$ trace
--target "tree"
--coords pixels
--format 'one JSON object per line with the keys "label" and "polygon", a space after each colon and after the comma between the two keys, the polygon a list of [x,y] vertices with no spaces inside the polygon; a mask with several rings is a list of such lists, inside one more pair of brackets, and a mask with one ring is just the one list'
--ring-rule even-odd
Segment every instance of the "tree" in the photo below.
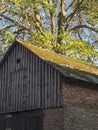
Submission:
{"label": "tree", "polygon": [[[2,0],[2,2],[0,2],[1,7],[0,11],[0,15],[1,25],[4,24],[4,25],[5,26],[1,27],[0,35],[0,39],[4,41],[6,43],[11,43],[11,40],[14,40],[15,37],[24,41],[26,40],[32,42],[32,44],[36,44],[45,48],[48,48],[57,52],[59,52],[64,54],[68,52],[67,49],[66,51],[68,44],[69,40],[68,42],[69,37],[73,42],[73,38],[74,36],[74,41],[78,41],[76,39],[80,40],[77,42],[82,42],[83,45],[85,43],[81,41],[86,39],[87,42],[91,42],[93,39],[97,38],[98,30],[98,7],[97,9],[98,1],[96,0]],[[62,53],[62,51],[61,47],[65,48],[65,51],[64,48]],[[5,22],[6,24],[3,23]]]}

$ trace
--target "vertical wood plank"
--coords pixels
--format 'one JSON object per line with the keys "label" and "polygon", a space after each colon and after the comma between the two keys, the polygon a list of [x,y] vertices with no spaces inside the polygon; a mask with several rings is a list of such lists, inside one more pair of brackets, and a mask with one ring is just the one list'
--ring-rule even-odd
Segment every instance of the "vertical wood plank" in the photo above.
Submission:
{"label": "vertical wood plank", "polygon": [[[2,67],[1,69],[0,67],[0,97],[1,95],[0,102],[0,111],[4,112],[7,111],[17,111],[25,109],[27,110],[30,109],[45,108],[54,107],[58,107],[62,104],[61,95],[61,75],[54,67],[34,54],[30,52],[24,47],[19,44],[16,44],[16,45],[8,56],[8,58],[4,63]],[[17,57],[18,59],[19,57],[21,62],[18,65],[17,61]]]}

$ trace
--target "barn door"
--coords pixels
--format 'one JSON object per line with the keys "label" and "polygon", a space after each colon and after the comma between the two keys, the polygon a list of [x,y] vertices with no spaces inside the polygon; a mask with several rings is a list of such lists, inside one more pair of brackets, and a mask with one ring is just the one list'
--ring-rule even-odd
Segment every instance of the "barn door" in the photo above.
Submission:
{"label": "barn door", "polygon": [[43,130],[43,115],[42,111],[34,111],[32,112],[25,112],[17,113],[2,115],[0,117],[0,130]]}
{"label": "barn door", "polygon": [[12,124],[12,120],[11,122],[12,118],[12,115],[7,115],[9,114],[5,115],[0,115],[0,130],[13,130],[11,128]]}

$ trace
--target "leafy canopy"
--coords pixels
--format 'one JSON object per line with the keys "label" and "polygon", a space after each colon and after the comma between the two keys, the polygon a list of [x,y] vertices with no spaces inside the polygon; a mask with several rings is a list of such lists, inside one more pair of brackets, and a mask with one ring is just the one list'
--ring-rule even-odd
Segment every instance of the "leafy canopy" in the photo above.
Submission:
{"label": "leafy canopy", "polygon": [[2,0],[0,3],[0,38],[1,42],[0,43],[5,43],[5,47],[6,46],[10,44],[16,39],[22,40],[23,41],[27,41],[35,45],[55,51],[59,53],[61,53],[69,57],[77,58],[86,61],[90,63],[94,63],[97,59],[97,55],[98,55],[95,51],[94,47],[90,46],[91,42],[93,42],[97,40],[98,34],[98,0],[6,0]]}

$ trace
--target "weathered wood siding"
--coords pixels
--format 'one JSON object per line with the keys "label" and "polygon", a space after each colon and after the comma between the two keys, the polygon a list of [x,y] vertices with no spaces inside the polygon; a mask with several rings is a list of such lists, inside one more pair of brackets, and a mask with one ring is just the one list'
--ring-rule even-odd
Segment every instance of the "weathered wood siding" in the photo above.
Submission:
{"label": "weathered wood siding", "polygon": [[18,43],[16,43],[12,48],[10,52],[6,57],[3,63],[0,67],[0,112],[16,111],[21,110],[34,109],[39,108],[43,108],[58,107],[62,105],[61,92],[61,74],[54,68],[49,64],[31,52],[23,46]]}
{"label": "weathered wood siding", "polygon": [[19,112],[15,113],[3,114],[0,115],[0,130],[43,130],[43,112],[39,110],[37,110],[35,111]]}

